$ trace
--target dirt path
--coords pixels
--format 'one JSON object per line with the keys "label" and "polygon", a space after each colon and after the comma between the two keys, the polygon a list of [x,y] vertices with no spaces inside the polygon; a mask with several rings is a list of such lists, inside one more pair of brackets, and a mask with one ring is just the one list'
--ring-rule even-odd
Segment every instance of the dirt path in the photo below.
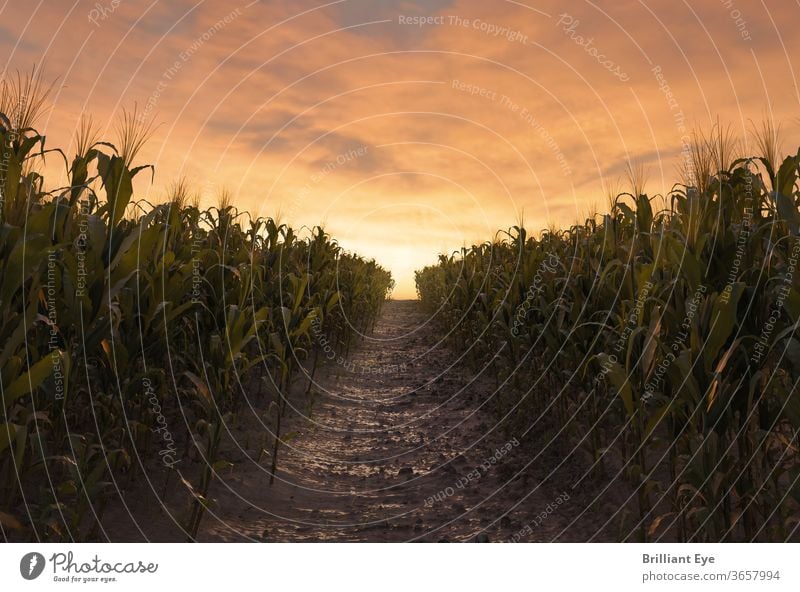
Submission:
{"label": "dirt path", "polygon": [[[220,512],[206,519],[203,539],[288,541],[335,540],[358,541],[464,541],[483,533],[493,540],[509,539],[524,526],[533,508],[544,508],[551,500],[548,488],[528,497],[518,509],[509,511],[532,487],[519,478],[507,484],[502,463],[517,452],[514,442],[505,442],[492,432],[488,412],[478,407],[492,387],[472,382],[460,372],[447,369],[457,356],[440,344],[416,301],[392,301],[385,306],[374,333],[350,356],[347,366],[333,363],[323,368],[316,382],[320,392],[311,418],[295,415],[288,430],[297,434],[280,453],[277,480],[270,488],[264,466],[238,464],[236,471],[216,488]],[[535,538],[548,541],[562,521],[555,520]]]}
{"label": "dirt path", "polygon": [[[203,520],[199,541],[431,541],[510,540],[517,534],[522,541],[549,541],[555,539],[582,509],[575,499],[538,522],[534,521],[565,489],[570,475],[553,478],[548,471],[562,459],[555,450],[534,462],[523,475],[516,471],[531,455],[496,433],[490,410],[485,407],[495,384],[471,379],[470,373],[451,367],[458,355],[442,343],[416,301],[393,301],[386,304],[375,330],[349,357],[347,365],[331,363],[318,370],[315,388],[318,392],[310,419],[301,408],[290,412],[284,434],[295,434],[280,451],[276,483],[269,485],[269,458],[257,456],[264,431],[255,414],[229,438],[221,456],[236,466],[213,484],[210,496],[216,501]],[[134,515],[150,508],[159,515],[137,521],[147,540],[183,540],[175,520],[185,512],[185,492],[177,490],[172,499],[158,499],[161,510],[138,496]],[[122,540],[141,540],[130,528]],[[557,540],[582,540],[571,531]]]}

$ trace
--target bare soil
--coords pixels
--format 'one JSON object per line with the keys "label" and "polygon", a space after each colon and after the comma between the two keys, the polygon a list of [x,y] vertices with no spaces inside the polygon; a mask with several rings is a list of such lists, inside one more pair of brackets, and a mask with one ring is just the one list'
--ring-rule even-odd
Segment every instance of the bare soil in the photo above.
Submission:
{"label": "bare soil", "polygon": [[[230,428],[220,457],[233,463],[233,469],[223,470],[209,492],[215,502],[204,517],[198,541],[215,541],[523,541],[536,542],[602,540],[613,538],[604,524],[603,508],[597,507],[597,493],[587,481],[572,489],[587,465],[577,457],[564,462],[565,454],[552,439],[534,456],[529,445],[517,445],[499,432],[490,409],[495,382],[470,374],[457,364],[459,352],[445,346],[416,301],[393,301],[386,304],[373,333],[365,337],[344,363],[330,362],[318,369],[312,389],[315,401],[310,416],[301,396],[295,397],[282,431],[289,439],[280,450],[275,482],[270,486],[270,456],[263,453],[265,410],[256,406],[240,414],[239,424]],[[181,527],[188,512],[188,494],[173,476],[171,486],[162,488],[166,476],[148,472],[148,478],[123,496],[127,504],[115,504],[104,518],[104,538],[116,541],[176,541],[186,539]]]}

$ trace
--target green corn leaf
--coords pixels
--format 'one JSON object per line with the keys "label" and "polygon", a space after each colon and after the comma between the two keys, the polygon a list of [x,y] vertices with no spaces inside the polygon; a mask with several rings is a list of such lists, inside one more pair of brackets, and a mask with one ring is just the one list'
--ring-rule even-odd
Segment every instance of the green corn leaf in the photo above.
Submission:
{"label": "green corn leaf", "polygon": [[2,398],[4,408],[7,408],[17,399],[36,390],[53,371],[53,362],[49,355],[41,359],[30,367],[29,371],[16,379],[3,389]]}
{"label": "green corn leaf", "polygon": [[634,404],[632,388],[628,377],[625,371],[619,363],[611,360],[609,354],[601,353],[597,357],[601,365],[606,371],[606,375],[616,389],[622,401],[627,414],[630,418],[634,413]]}

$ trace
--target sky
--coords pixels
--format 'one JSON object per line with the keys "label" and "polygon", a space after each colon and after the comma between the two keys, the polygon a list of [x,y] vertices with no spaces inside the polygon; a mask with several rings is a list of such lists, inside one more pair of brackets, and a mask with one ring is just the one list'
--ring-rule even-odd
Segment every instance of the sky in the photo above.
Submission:
{"label": "sky", "polygon": [[[624,189],[627,165],[645,167],[648,192],[667,192],[676,181],[691,130],[708,130],[717,118],[742,138],[742,152],[755,154],[750,124],[767,118],[781,125],[784,152],[794,152],[800,144],[800,91],[791,57],[800,55],[797,21],[800,0],[561,0],[314,0],[29,0],[0,0],[0,51],[3,77],[40,63],[48,80],[56,80],[47,110],[37,126],[49,144],[70,151],[80,114],[91,113],[104,138],[113,140],[115,118],[133,106],[159,126],[137,160],[155,166],[155,179],[140,177],[136,195],[158,203],[174,181],[183,177],[208,206],[225,188],[238,208],[300,226],[322,224],[344,247],[375,259],[391,270],[397,282],[395,298],[415,298],[413,271],[460,247],[492,239],[497,231],[522,222],[532,233],[552,225],[567,226],[607,207],[609,192]],[[49,178],[63,174],[51,158]]]}

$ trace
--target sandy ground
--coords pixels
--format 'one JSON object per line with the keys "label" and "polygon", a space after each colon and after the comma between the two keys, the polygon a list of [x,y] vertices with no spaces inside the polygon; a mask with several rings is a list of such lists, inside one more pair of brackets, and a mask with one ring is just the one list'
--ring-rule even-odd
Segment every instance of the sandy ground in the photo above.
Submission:
{"label": "sandy ground", "polygon": [[[452,366],[459,353],[443,345],[416,301],[393,301],[386,304],[374,331],[351,354],[346,365],[331,362],[316,373],[314,410],[309,418],[302,405],[289,412],[284,433],[293,435],[280,452],[275,484],[269,485],[270,458],[259,453],[264,432],[257,419],[264,411],[256,408],[228,436],[221,456],[235,465],[212,485],[213,508],[204,516],[199,541],[501,541],[586,541],[598,528],[598,511],[584,512],[596,493],[586,486],[571,488],[583,468],[573,463],[562,463],[563,455],[555,444],[531,462],[530,451],[498,434],[486,401],[494,386]],[[181,487],[171,486],[169,495],[162,497],[160,488],[163,478],[153,480],[153,486],[141,484],[139,493],[127,492],[128,508],[114,507],[107,516],[106,536],[112,540],[184,540],[179,524],[185,520],[187,494]],[[554,475],[551,470],[561,463],[562,468]]]}

